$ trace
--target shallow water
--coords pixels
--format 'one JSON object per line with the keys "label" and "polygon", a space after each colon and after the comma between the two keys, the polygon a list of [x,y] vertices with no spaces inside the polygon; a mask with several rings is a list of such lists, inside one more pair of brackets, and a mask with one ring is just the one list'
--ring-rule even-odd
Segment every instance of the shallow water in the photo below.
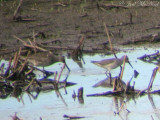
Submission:
{"label": "shallow water", "polygon": [[[67,65],[68,65],[71,71],[67,81],[76,83],[78,84],[67,88],[67,95],[64,89],[60,89],[60,92],[63,98],[57,96],[55,91],[47,92],[41,92],[38,98],[34,99],[26,93],[23,93],[21,101],[11,96],[6,99],[0,99],[0,115],[1,119],[5,120],[12,119],[11,116],[13,116],[15,112],[17,112],[17,116],[25,120],[39,120],[41,116],[41,118],[47,120],[55,119],[60,120],[65,119],[62,115],[70,115],[81,116],[86,117],[82,119],[91,120],[98,120],[102,119],[108,120],[115,119],[113,120],[129,119],[133,119],[139,120],[143,119],[147,120],[156,119],[160,119],[160,115],[159,106],[160,108],[159,99],[159,95],[153,95],[149,96],[147,95],[140,97],[125,98],[119,97],[88,97],[85,95],[91,94],[105,92],[113,89],[111,88],[93,88],[92,86],[98,82],[106,78],[105,69],[99,67],[91,63],[92,60],[99,60],[109,58],[113,58],[113,55],[96,54],[94,55],[84,55],[83,57],[85,64],[82,62],[83,66],[82,68],[75,62],[71,58],[66,58]],[[156,50],[151,48],[149,49],[139,48],[133,49],[127,49],[122,52],[117,54],[118,58],[124,55],[128,55],[130,61],[135,70],[139,71],[139,76],[136,78],[132,78],[131,86],[135,80],[135,89],[138,89],[142,90],[148,87],[148,86],[153,70],[157,66],[153,64],[146,63],[138,59],[137,58],[145,54],[151,54],[156,52]],[[123,79],[125,82],[129,81],[132,77],[134,73],[133,69],[126,63]],[[73,91],[75,91],[77,95],[77,91],[80,87],[84,87],[84,101],[82,102],[77,99],[74,100],[72,97]],[[45,68],[46,70],[55,71],[53,70],[59,71],[61,70],[62,64],[58,63]],[[160,77],[159,73],[157,73],[156,78],[153,85],[153,89],[159,89],[160,83],[159,79]],[[115,115],[114,112],[117,112],[121,104],[127,100],[126,105],[122,110],[119,115]],[[120,68],[112,70],[112,76],[115,76],[119,74]],[[67,69],[65,69],[61,78],[62,81],[66,77],[67,73]],[[42,77],[39,74],[38,77]],[[127,112],[129,109],[130,113]]]}

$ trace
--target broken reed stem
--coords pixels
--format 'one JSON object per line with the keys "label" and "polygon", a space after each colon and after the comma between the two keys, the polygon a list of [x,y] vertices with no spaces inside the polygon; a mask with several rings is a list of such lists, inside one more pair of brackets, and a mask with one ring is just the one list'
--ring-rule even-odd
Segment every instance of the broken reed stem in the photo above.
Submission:
{"label": "broken reed stem", "polygon": [[27,86],[25,89],[26,92],[32,84],[33,84],[34,80],[33,78],[32,80]]}
{"label": "broken reed stem", "polygon": [[32,67],[27,73],[26,71],[26,76],[33,72],[34,69]]}
{"label": "broken reed stem", "polygon": [[158,68],[157,66],[153,71],[150,81],[149,85],[148,86],[148,92],[147,90],[148,94],[150,90],[151,89],[156,75]]}
{"label": "broken reed stem", "polygon": [[32,40],[28,39],[29,42],[35,53],[36,55],[36,47],[34,43],[30,41]]}
{"label": "broken reed stem", "polygon": [[147,90],[147,92],[148,94],[151,88],[152,88],[153,82],[155,78],[158,68],[157,66],[153,71],[152,74],[148,87],[148,88],[145,89],[140,91],[137,96],[141,95],[143,93]]}
{"label": "broken reed stem", "polygon": [[16,52],[14,56],[13,63],[13,69],[15,72],[16,68],[16,64],[18,53]]}
{"label": "broken reed stem", "polygon": [[118,112],[117,113],[118,115],[121,111],[123,107],[124,108],[125,106],[126,111],[129,112],[130,112],[127,108],[125,100],[120,107]]}
{"label": "broken reed stem", "polygon": [[[36,46],[36,42],[35,33],[33,30],[33,46]],[[34,48],[34,52],[36,53],[36,48]]]}
{"label": "broken reed stem", "polygon": [[60,78],[64,69],[66,65],[65,63],[64,63],[60,73],[58,78],[57,83],[59,83]]}
{"label": "broken reed stem", "polygon": [[56,81],[57,77],[57,71],[55,72],[54,81]]}
{"label": "broken reed stem", "polygon": [[82,87],[78,89],[78,93],[77,97],[83,98],[83,87]]}
{"label": "broken reed stem", "polygon": [[123,61],[123,65],[120,77],[120,80],[122,80],[124,70],[125,66],[125,65],[126,55]]}
{"label": "broken reed stem", "polygon": [[114,79],[113,82],[113,91],[116,91],[116,85],[117,79]]}
{"label": "broken reed stem", "polygon": [[119,109],[119,111],[117,113],[118,115],[119,113],[122,109],[125,103],[123,102]]}
{"label": "broken reed stem", "polygon": [[82,36],[80,40],[78,48],[80,49],[81,45],[82,45],[84,40],[84,36]]}
{"label": "broken reed stem", "polygon": [[29,51],[25,60],[19,71],[20,74],[23,70],[27,62],[29,54],[30,54],[30,51]]}
{"label": "broken reed stem", "polygon": [[21,52],[21,48],[20,46],[19,51],[18,53],[16,53],[13,63],[14,72],[17,68],[18,63],[20,56]]}
{"label": "broken reed stem", "polygon": [[129,93],[128,92],[130,88],[130,83],[131,82],[127,81],[125,92],[125,93]]}
{"label": "broken reed stem", "polygon": [[68,106],[64,99],[58,89],[57,92],[65,106]]}
{"label": "broken reed stem", "polygon": [[22,4],[23,0],[20,0],[16,10],[15,11],[13,17],[13,19],[14,21],[19,11]]}
{"label": "broken reed stem", "polygon": [[137,97],[142,94],[148,89],[146,87],[146,89],[139,91],[138,95],[137,96]]}
{"label": "broken reed stem", "polygon": [[14,35],[13,36],[14,38],[22,42],[24,46],[28,44],[27,43],[18,37]]}
{"label": "broken reed stem", "polygon": [[76,49],[73,50],[72,55],[76,57],[77,59],[78,57],[82,52],[82,48],[81,47],[83,43],[84,39],[84,36],[82,36],[79,42],[79,44]]}
{"label": "broken reed stem", "polygon": [[47,51],[47,50],[38,46],[34,46],[31,44],[32,45],[26,44],[28,43],[14,35],[13,36],[14,38],[22,42],[24,46],[29,48],[36,49],[37,49],[44,52]]}
{"label": "broken reed stem", "polygon": [[108,30],[106,26],[106,23],[104,22],[105,31],[107,35],[109,41],[110,47],[110,49],[113,53],[115,57],[116,59],[117,57],[113,49],[111,41]]}

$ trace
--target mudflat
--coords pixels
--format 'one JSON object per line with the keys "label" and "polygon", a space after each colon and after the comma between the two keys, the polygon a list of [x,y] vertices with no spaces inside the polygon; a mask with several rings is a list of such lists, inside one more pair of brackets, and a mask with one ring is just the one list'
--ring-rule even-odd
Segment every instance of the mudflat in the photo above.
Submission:
{"label": "mudflat", "polygon": [[84,36],[84,51],[94,52],[107,50],[105,46],[109,46],[108,39],[106,34],[104,24],[108,28],[111,39],[114,46],[122,46],[128,44],[137,44],[136,40],[144,41],[149,42],[154,42],[153,37],[157,36],[156,43],[159,39],[159,35],[160,13],[160,1],[128,1],[124,0],[118,1],[114,0],[110,1],[100,0],[102,1],[90,0],[92,1],[78,0],[72,0],[68,1],[62,0],[43,0],[35,1],[27,0],[23,1],[20,6],[18,11],[16,11],[19,4],[19,0],[9,1],[0,1],[0,51],[15,50],[19,49],[20,45],[21,47],[23,43],[13,37],[14,35],[27,42],[33,35],[37,35],[35,36],[36,42],[48,46],[57,46],[61,48],[70,49],[75,48],[78,44],[81,37]]}

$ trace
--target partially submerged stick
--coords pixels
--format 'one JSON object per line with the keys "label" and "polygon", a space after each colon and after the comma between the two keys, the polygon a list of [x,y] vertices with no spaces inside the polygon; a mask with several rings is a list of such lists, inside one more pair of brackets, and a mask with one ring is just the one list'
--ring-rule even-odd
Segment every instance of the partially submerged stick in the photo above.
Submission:
{"label": "partially submerged stick", "polygon": [[148,86],[148,92],[147,90],[148,94],[151,89],[156,75],[158,68],[157,66],[153,71],[150,81],[149,85]]}

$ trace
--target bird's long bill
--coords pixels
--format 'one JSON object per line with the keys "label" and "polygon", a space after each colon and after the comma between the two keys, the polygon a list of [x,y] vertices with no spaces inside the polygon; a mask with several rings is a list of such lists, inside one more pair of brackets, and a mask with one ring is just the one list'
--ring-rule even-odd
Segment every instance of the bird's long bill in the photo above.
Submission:
{"label": "bird's long bill", "polygon": [[133,67],[129,61],[128,62],[129,64],[132,68],[133,70]]}
{"label": "bird's long bill", "polygon": [[67,64],[65,62],[65,65],[67,68],[70,73],[70,70]]}

